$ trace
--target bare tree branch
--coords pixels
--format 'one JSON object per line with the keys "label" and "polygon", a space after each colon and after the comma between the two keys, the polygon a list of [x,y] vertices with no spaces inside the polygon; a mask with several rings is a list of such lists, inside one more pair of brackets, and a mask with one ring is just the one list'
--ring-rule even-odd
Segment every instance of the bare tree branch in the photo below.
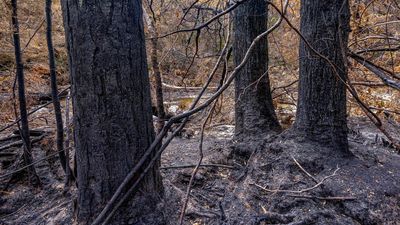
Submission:
{"label": "bare tree branch", "polygon": [[359,63],[372,72],[379,77],[382,81],[384,83],[390,87],[394,88],[395,89],[400,90],[400,82],[397,82],[389,77],[386,73],[374,64],[368,60],[354,53],[349,54],[349,56],[357,62]]}

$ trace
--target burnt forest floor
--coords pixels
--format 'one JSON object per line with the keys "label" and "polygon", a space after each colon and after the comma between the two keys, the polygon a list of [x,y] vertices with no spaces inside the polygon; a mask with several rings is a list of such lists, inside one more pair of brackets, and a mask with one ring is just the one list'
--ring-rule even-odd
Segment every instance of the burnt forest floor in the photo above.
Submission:
{"label": "burnt forest floor", "polygon": [[[360,119],[351,119],[349,123],[350,133],[349,141],[354,157],[344,158],[326,151],[323,155],[315,152],[325,152],[324,148],[310,143],[288,137],[285,133],[273,136],[252,137],[242,143],[231,141],[233,127],[226,125],[216,126],[206,132],[204,143],[204,164],[210,165],[200,169],[195,177],[185,218],[185,224],[354,224],[400,224],[400,157],[382,138],[378,131],[367,121]],[[36,164],[37,171],[42,183],[42,188],[32,188],[22,181],[13,181],[9,182],[9,178],[1,178],[0,203],[0,224],[72,224],[73,199],[76,195],[76,189],[71,188],[68,194],[63,194],[64,188],[63,173],[56,158],[52,157]],[[163,206],[165,210],[165,217],[168,224],[178,224],[180,211],[192,171],[199,158],[199,135],[191,132],[173,140],[162,156],[161,168],[165,190]],[[53,154],[51,138],[38,136],[41,140],[34,144],[34,161]],[[3,169],[0,176],[19,166],[15,163],[7,169]],[[189,168],[175,168],[181,166],[189,166]],[[393,125],[390,129],[399,129]]]}

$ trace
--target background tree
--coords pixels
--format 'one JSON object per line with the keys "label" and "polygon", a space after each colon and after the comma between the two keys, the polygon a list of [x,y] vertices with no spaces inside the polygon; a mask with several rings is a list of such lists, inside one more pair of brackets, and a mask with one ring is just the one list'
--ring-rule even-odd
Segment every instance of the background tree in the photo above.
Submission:
{"label": "background tree", "polygon": [[51,92],[56,122],[56,134],[57,150],[59,153],[59,157],[62,168],[66,172],[67,176],[67,180],[71,180],[72,178],[70,171],[69,164],[67,164],[66,155],[64,151],[64,139],[63,124],[61,108],[59,99],[58,94],[57,79],[56,72],[56,68],[52,35],[52,10],[51,8],[52,4],[52,0],[46,0],[45,8],[46,16],[46,37],[48,52],[49,63],[51,83]]}
{"label": "background tree", "polygon": [[36,171],[32,163],[31,145],[27,111],[25,93],[24,70],[22,61],[22,57],[20,44],[19,27],[17,8],[18,9],[17,0],[12,0],[12,14],[13,36],[14,45],[16,68],[16,72],[18,87],[18,92],[19,108],[21,120],[20,119],[21,126],[19,126],[20,135],[23,142],[24,153],[23,151],[24,164],[28,166],[27,170],[30,183],[34,185],[39,185],[40,183],[39,177],[37,176]]}
{"label": "background tree", "polygon": [[321,54],[329,59],[336,66],[335,71],[330,64],[312,51],[310,49],[304,41],[300,41],[300,48],[299,52],[300,62],[300,72],[298,106],[295,124],[296,130],[308,139],[344,152],[348,150],[346,115],[346,89],[344,83],[340,80],[347,81],[347,67],[346,52],[348,39],[350,14],[348,0],[323,1],[313,0],[301,0],[301,32],[312,47]]}
{"label": "background tree", "polygon": [[[149,81],[148,77],[142,16],[142,6],[140,0],[83,2],[68,0],[62,4],[71,75],[74,121],[74,131],[77,162],[78,201],[77,218],[78,224],[89,224],[101,210],[124,179],[128,172],[137,162],[154,139],[154,131],[152,119]],[[130,221],[147,224],[161,217],[152,215],[155,210],[157,200],[162,191],[162,185],[157,163],[152,170],[146,176],[135,196],[121,207],[119,213],[112,218],[111,224],[126,224]]]}
{"label": "background tree", "polygon": [[[235,136],[250,134],[261,133],[267,131],[280,131],[280,126],[276,116],[270,91],[270,85],[268,73],[268,42],[266,37],[257,44],[257,52],[251,55],[245,67],[240,71],[235,79]],[[253,39],[263,32],[267,30],[267,22],[268,14],[267,3],[262,0],[250,0],[237,8],[233,13],[233,33],[234,37],[233,46],[234,61],[236,66],[240,63],[244,56]]]}
{"label": "background tree", "polygon": [[165,116],[164,101],[162,85],[162,80],[158,57],[159,46],[158,41],[158,34],[156,20],[155,15],[150,16],[151,12],[150,7],[144,2],[143,12],[145,16],[145,20],[148,26],[148,30],[151,36],[150,43],[150,57],[153,75],[153,84],[155,95],[156,110],[157,118],[157,133],[160,132],[164,125]]}

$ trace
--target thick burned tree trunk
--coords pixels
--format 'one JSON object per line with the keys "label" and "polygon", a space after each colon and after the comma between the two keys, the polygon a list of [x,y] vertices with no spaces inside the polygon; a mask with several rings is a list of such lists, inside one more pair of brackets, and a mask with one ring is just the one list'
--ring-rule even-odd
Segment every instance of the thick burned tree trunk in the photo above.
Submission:
{"label": "thick burned tree trunk", "polygon": [[[240,71],[235,79],[235,137],[252,134],[273,131],[280,131],[280,126],[276,116],[270,91],[270,85],[268,73],[268,43],[267,38],[265,38],[257,44],[257,50],[250,57],[245,67]],[[234,12],[233,22],[234,36],[233,48],[234,60],[236,66],[240,64],[248,48],[255,37],[267,30],[267,18],[268,12],[266,0],[251,0],[237,8]]]}
{"label": "thick burned tree trunk", "polygon": [[350,29],[349,24],[350,14],[348,0],[321,1],[319,0],[301,0],[301,31],[305,38],[315,50],[328,58],[336,66],[337,75],[327,61],[318,56],[308,47],[303,40],[300,44],[300,69],[299,92],[297,115],[295,125],[296,130],[306,138],[310,140],[315,141],[325,146],[330,146],[336,150],[347,152],[348,148],[346,116],[346,91],[345,86],[341,79],[347,80],[347,64],[345,50],[347,46],[348,36]]}
{"label": "thick burned tree trunk", "polygon": [[[141,0],[117,1],[83,1],[65,0],[62,5],[71,73],[74,120],[74,132],[77,161],[78,200],[77,219],[78,224],[90,224],[99,213],[124,179],[127,174],[135,165],[154,139],[149,81],[147,67],[142,15]],[[160,215],[154,215],[157,201],[162,191],[162,185],[157,163],[151,172],[147,173],[141,186],[136,192],[134,197],[124,204],[113,218],[110,224],[149,224],[160,218]]]}
{"label": "thick burned tree trunk", "polygon": [[[64,171],[67,174],[70,174],[66,171],[69,170],[69,165],[67,163],[66,157],[63,146],[64,142],[63,122],[62,118],[61,109],[58,93],[56,74],[56,69],[54,51],[52,37],[52,10],[51,8],[52,4],[52,0],[46,0],[45,10],[46,16],[46,26],[47,24],[46,32],[46,36],[48,51],[49,63],[51,83],[51,92],[56,122],[56,136],[57,150],[59,153],[59,157],[61,165]],[[71,179],[68,176],[67,179]]]}
{"label": "thick burned tree trunk", "polygon": [[19,27],[17,9],[17,0],[12,0],[12,14],[13,36],[15,54],[16,68],[16,72],[18,87],[18,93],[19,107],[21,120],[21,124],[20,133],[23,143],[24,149],[23,156],[25,165],[30,165],[27,169],[29,179],[30,183],[36,186],[40,184],[40,180],[36,173],[35,169],[32,163],[31,145],[29,128],[27,111],[25,93],[25,87],[23,66],[21,52],[19,31]]}

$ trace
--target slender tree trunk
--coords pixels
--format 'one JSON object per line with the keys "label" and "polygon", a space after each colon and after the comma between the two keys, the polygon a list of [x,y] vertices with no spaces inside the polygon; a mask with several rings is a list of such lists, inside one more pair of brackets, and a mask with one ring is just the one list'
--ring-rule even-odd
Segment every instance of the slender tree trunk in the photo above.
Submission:
{"label": "slender tree trunk", "polygon": [[[298,106],[295,127],[297,131],[307,139],[311,140],[344,152],[348,150],[346,115],[346,91],[345,86],[328,63],[311,51],[304,41],[300,42],[300,73]],[[350,13],[348,0],[321,1],[317,0],[301,0],[301,31],[305,38],[317,51],[331,60],[333,64],[337,66],[336,70],[341,79],[347,80],[347,65],[345,48],[347,48],[348,37],[350,29],[349,25]]]}
{"label": "slender tree trunk", "polygon": [[[154,130],[152,122],[152,115],[149,80],[147,70],[145,43],[142,16],[142,6],[140,0],[117,1],[81,1],[67,0],[62,2],[64,22],[69,58],[72,87],[72,97],[74,117],[74,132],[77,161],[78,204],[76,220],[78,224],[89,224],[100,212],[129,172],[139,160],[154,139]],[[156,209],[159,198],[162,193],[162,182],[157,163],[154,167],[145,177],[139,189],[132,198],[121,207],[109,224],[158,224],[162,217]]]}
{"label": "slender tree trunk", "polygon": [[[281,130],[279,123],[276,116],[270,91],[270,85],[268,73],[268,42],[266,37],[257,46],[257,51],[251,56],[246,65],[238,74],[235,80],[235,137],[245,136],[253,134]],[[263,32],[267,30],[267,24],[268,12],[266,0],[250,0],[237,8],[234,12],[233,23],[234,35],[233,50],[235,66],[239,64],[244,56],[253,39]]]}
{"label": "slender tree trunk", "polygon": [[[33,163],[32,162],[31,146],[29,129],[27,109],[26,107],[25,88],[24,75],[20,44],[19,27],[17,9],[17,0],[12,0],[12,14],[13,36],[16,65],[16,73],[18,84],[18,94],[19,106],[21,121],[21,126],[20,133],[22,140],[24,144],[24,149],[23,156],[25,165],[29,165]],[[30,165],[27,169],[29,180],[30,183],[35,186],[40,184],[40,180],[36,173],[35,169],[33,165]]]}
{"label": "slender tree trunk", "polygon": [[[76,172],[75,174],[70,167],[70,143],[71,139],[70,122],[70,94],[69,90],[66,97],[65,106],[65,121],[66,127],[65,131],[66,135],[65,145],[66,165],[68,165],[66,172],[65,189],[65,191],[68,191],[69,186],[71,185],[72,181],[74,181],[76,176]],[[75,164],[74,163],[74,168],[76,168]],[[76,163],[75,159],[73,162]]]}
{"label": "slender tree trunk", "polygon": [[[61,108],[58,93],[56,74],[56,68],[55,61],[53,44],[52,37],[52,10],[51,8],[52,4],[52,0],[46,0],[45,10],[47,26],[46,32],[46,36],[48,51],[49,62],[51,83],[51,89],[52,101],[53,103],[56,122],[56,136],[57,150],[59,153],[59,157],[61,165],[64,171],[67,175],[67,169],[69,169],[69,164],[68,166],[63,146],[64,142],[63,122],[62,117]],[[68,176],[67,179],[71,179]]]}
{"label": "slender tree trunk", "polygon": [[144,7],[144,12],[146,16],[146,19],[148,26],[149,33],[151,34],[150,45],[151,50],[150,51],[150,57],[154,80],[154,86],[156,98],[156,105],[158,121],[157,122],[157,132],[160,132],[164,125],[165,121],[165,113],[163,95],[162,82],[161,71],[159,65],[157,51],[158,53],[158,39],[155,37],[158,37],[157,27],[156,23],[155,18],[150,17],[148,12],[145,11],[147,7]]}

